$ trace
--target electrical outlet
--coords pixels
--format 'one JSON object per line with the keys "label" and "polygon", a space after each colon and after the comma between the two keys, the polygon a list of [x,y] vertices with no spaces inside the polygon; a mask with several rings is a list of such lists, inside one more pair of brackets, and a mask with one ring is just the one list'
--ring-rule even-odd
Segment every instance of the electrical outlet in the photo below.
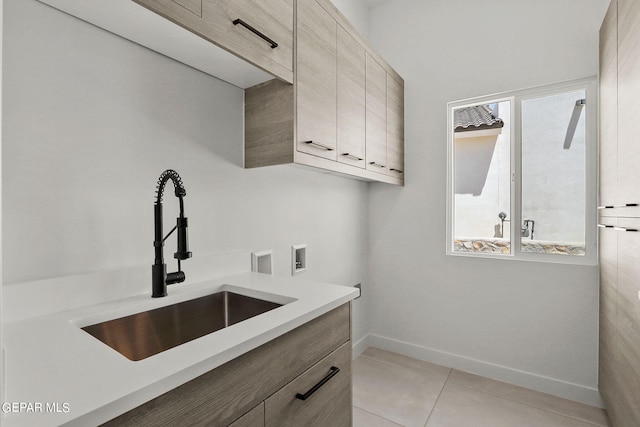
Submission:
{"label": "electrical outlet", "polygon": [[301,245],[294,245],[291,247],[292,251],[291,253],[292,269],[292,275],[296,275],[306,271],[307,263],[307,259],[306,252],[307,244],[303,244]]}

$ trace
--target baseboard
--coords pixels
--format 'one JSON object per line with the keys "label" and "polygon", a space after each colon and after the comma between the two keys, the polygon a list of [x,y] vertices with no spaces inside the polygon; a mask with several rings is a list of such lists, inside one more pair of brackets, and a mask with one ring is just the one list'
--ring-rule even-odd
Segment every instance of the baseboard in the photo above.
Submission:
{"label": "baseboard", "polygon": [[371,346],[369,338],[371,336],[368,334],[356,342],[355,341],[352,345],[352,358],[354,359],[360,355],[367,347]]}
{"label": "baseboard", "polygon": [[418,359],[441,365],[519,386],[582,403],[602,408],[604,404],[597,389],[583,385],[571,383],[544,376],[458,355],[397,340],[373,334],[368,334],[353,345],[354,358],[370,346],[390,351]]}

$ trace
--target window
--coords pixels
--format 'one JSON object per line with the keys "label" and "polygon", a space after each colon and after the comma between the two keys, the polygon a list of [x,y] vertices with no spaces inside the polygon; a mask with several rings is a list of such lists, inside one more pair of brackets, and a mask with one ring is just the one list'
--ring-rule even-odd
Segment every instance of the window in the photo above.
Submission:
{"label": "window", "polygon": [[582,264],[596,264],[596,116],[595,79],[589,79],[448,103],[448,159],[447,254]]}

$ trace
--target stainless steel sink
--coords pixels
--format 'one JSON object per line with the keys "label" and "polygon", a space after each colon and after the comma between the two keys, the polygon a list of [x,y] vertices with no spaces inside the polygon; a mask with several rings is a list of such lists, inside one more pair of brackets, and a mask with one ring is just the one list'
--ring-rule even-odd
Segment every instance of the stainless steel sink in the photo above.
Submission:
{"label": "stainless steel sink", "polygon": [[223,291],[214,294],[139,313],[83,327],[82,329],[131,360],[138,361],[253,317],[281,306],[280,304],[250,297],[227,291]]}

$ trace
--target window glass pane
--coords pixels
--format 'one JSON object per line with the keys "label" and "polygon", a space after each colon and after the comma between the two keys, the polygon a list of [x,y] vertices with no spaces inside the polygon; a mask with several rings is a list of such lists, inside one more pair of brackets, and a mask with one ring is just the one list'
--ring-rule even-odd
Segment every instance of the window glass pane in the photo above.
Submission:
{"label": "window glass pane", "polygon": [[510,175],[511,171],[510,110],[510,100],[454,109],[454,142],[454,174],[453,181],[454,191],[453,250],[459,252],[477,252],[503,254],[511,254],[510,233]]}
{"label": "window glass pane", "polygon": [[585,255],[585,198],[586,194],[585,155],[585,126],[586,106],[583,102],[586,94],[584,90],[526,100],[522,101],[522,122],[521,126],[522,144],[522,200],[521,252],[572,255]]}

